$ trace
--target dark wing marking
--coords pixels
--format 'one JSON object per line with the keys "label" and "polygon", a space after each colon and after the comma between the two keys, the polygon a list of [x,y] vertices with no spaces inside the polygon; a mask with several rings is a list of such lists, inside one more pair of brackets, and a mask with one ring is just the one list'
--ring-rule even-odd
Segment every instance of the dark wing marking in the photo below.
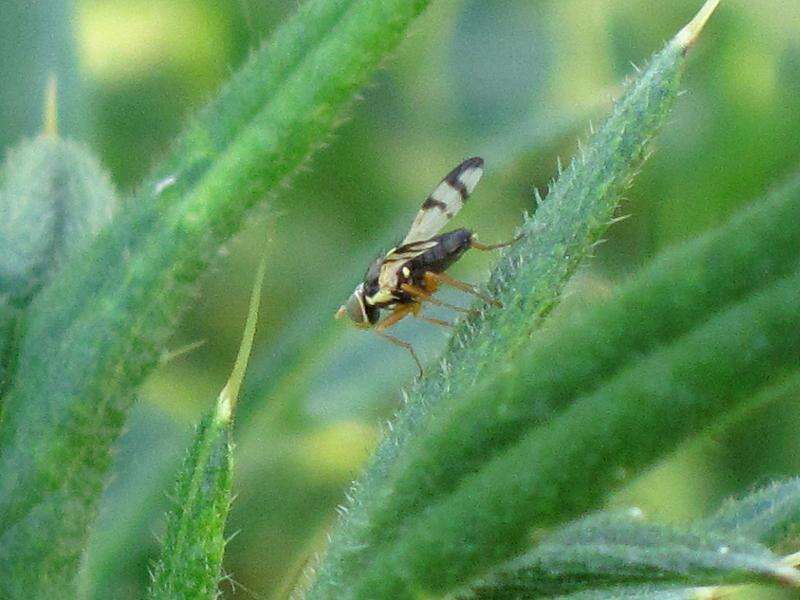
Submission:
{"label": "dark wing marking", "polygon": [[423,241],[404,244],[393,249],[387,254],[382,263],[378,280],[379,286],[379,290],[394,290],[397,286],[397,274],[403,266],[410,260],[430,249],[436,246],[438,242],[432,241]]}
{"label": "dark wing marking", "polygon": [[450,172],[439,184],[422,205],[414,220],[408,233],[402,242],[401,246],[430,239],[440,231],[444,226],[462,207],[465,201],[475,188],[483,173],[483,159],[476,157],[466,160]]}

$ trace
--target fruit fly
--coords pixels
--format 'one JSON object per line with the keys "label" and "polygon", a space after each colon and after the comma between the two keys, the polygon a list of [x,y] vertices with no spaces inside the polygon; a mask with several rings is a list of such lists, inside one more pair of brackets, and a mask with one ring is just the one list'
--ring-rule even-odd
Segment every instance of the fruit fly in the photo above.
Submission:
{"label": "fruit fly", "polygon": [[[422,366],[411,344],[387,333],[388,329],[409,315],[437,325],[450,326],[449,322],[424,316],[420,313],[424,303],[445,307],[461,312],[471,312],[466,309],[443,302],[433,296],[440,285],[448,285],[478,297],[491,304],[502,306],[498,301],[487,296],[472,285],[450,277],[444,272],[470,248],[486,251],[508,246],[516,241],[491,245],[479,243],[472,232],[464,228],[440,234],[440,230],[456,215],[475,188],[483,173],[483,160],[477,156],[466,160],[451,171],[438,185],[423,203],[412,224],[408,233],[399,245],[374,261],[367,270],[363,280],[336,314],[337,319],[346,314],[358,327],[369,328],[392,343],[408,350],[422,373]],[[391,311],[384,319],[379,320],[383,309]]]}

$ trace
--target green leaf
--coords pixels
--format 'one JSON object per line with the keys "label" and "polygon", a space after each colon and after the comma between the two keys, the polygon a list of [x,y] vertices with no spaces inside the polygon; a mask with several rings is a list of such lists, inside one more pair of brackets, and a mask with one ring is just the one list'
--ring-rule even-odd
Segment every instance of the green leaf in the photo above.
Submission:
{"label": "green leaf", "polygon": [[669,585],[647,584],[620,586],[584,591],[566,595],[552,597],[553,599],[566,600],[612,600],[617,599],[626,600],[714,600],[727,597],[725,588],[710,587],[693,587]]}
{"label": "green leaf", "polygon": [[231,485],[233,464],[231,430],[217,419],[215,413],[210,413],[198,425],[194,441],[179,473],[175,489],[174,507],[167,518],[167,528],[160,558],[154,569],[152,582],[147,597],[153,599],[185,598],[190,599],[212,599],[217,597],[225,545],[224,528],[231,501]]}
{"label": "green leaf", "polygon": [[78,250],[86,246],[111,219],[118,203],[115,191],[107,174],[90,151],[79,144],[50,135],[43,135],[25,142],[9,152],[2,168],[2,184],[0,188],[0,297],[6,297],[14,305],[24,307],[47,280],[51,278],[54,270]]}
{"label": "green leaf", "polygon": [[[342,388],[342,377],[352,380],[352,388],[360,390],[366,396],[395,394],[397,365],[375,356],[368,364],[363,364],[362,343],[354,346],[342,323],[332,319],[330,314],[331,298],[323,295],[310,297],[294,310],[297,315],[303,315],[302,319],[288,319],[281,332],[279,345],[260,355],[257,351],[253,358],[253,376],[243,392],[244,396],[262,399],[269,398],[270,402],[246,403],[242,410],[248,411],[247,406],[264,408],[267,413],[264,418],[272,420],[287,416],[274,405],[298,403],[322,380],[329,380],[332,361],[359,366],[345,371],[338,367],[337,388]],[[508,166],[520,162],[524,153],[541,153],[574,134],[589,115],[596,111],[597,106],[591,106],[558,120],[528,124],[524,128],[527,144],[508,144],[508,134],[498,136],[487,144],[492,147],[486,152],[494,157],[491,168],[496,169],[498,154],[503,165]],[[375,256],[374,239],[390,239],[399,231],[408,226],[407,216],[403,216],[371,235],[367,243],[356,246],[354,250],[339,257],[339,269],[334,273],[327,274],[319,288],[334,290],[341,287],[343,273],[360,273]],[[362,376],[365,369],[371,376],[367,382]]]}
{"label": "green leaf", "polygon": [[0,173],[0,397],[4,396],[13,381],[18,352],[19,335],[27,306],[38,291],[68,259],[86,246],[111,219],[118,203],[116,192],[107,174],[90,150],[77,143],[57,137],[55,129],[55,87],[52,83],[46,125],[50,131],[9,151]]}
{"label": "green leaf", "polygon": [[414,434],[425,429],[430,422],[429,413],[440,407],[443,412],[479,381],[500,370],[520,347],[528,346],[532,332],[557,302],[563,286],[609,225],[622,192],[646,157],[649,143],[663,123],[677,95],[687,47],[693,41],[716,4],[713,0],[666,48],[653,57],[648,68],[631,82],[612,114],[550,190],[547,199],[522,226],[522,239],[503,256],[489,283],[490,292],[504,304],[504,309],[481,309],[479,315],[466,319],[457,329],[437,371],[419,381],[412,389],[406,406],[355,489],[353,505],[335,534],[326,558],[318,568],[318,579],[309,597],[340,597],[345,582],[362,571],[373,555],[375,542],[393,537],[396,523],[407,515],[403,512],[382,512],[377,520],[373,510],[394,493],[386,482],[396,460]]}
{"label": "green leaf", "polygon": [[[186,456],[186,449],[192,445],[194,431],[187,431],[185,423],[148,402],[141,402],[133,406],[126,424],[127,433],[117,446],[114,462],[115,481],[109,483],[102,496],[98,517],[93,524],[77,582],[78,591],[76,597],[82,600],[106,600],[112,589],[146,589],[154,561],[163,540],[154,535],[154,518],[165,514],[173,506],[172,499],[176,477]],[[237,460],[236,469],[241,468]]]}
{"label": "green leaf", "polygon": [[[326,404],[343,404],[353,390],[370,397],[392,397],[396,394],[397,364],[383,360],[375,353],[365,356],[362,335],[356,335],[331,316],[332,298],[324,294],[311,297],[295,308],[293,314],[303,315],[303,319],[288,318],[274,342],[261,351],[254,349],[237,416],[240,433],[237,439],[237,468],[244,471],[263,458],[263,439],[273,428],[282,430],[295,419],[306,398],[316,389],[328,389]],[[147,459],[159,475],[141,475],[124,486],[136,486],[136,497],[119,492],[106,504],[106,510],[133,513],[128,519],[115,520],[113,527],[95,526],[86,569],[86,597],[101,597],[110,584],[139,570],[142,553],[130,553],[123,549],[150,537],[149,520],[144,516],[153,510],[154,498],[162,499],[165,479],[161,474],[174,457],[167,453]],[[343,285],[341,273],[358,273],[374,256],[374,239],[367,243],[357,243],[351,251],[343,250],[338,271],[327,276],[317,287],[327,290],[335,290]],[[535,140],[533,153],[543,153],[545,149],[568,137],[579,129],[577,114],[565,119],[528,127],[525,132]],[[251,524],[237,536],[237,541],[246,548],[255,543],[269,524]],[[374,238],[389,239],[407,223],[407,216],[391,222],[375,234]],[[253,489],[274,488],[273,472],[256,469],[258,476],[250,483]],[[512,164],[521,160],[516,147],[506,148],[503,158],[504,164]],[[330,391],[330,368],[337,369],[336,391]],[[240,505],[238,510],[245,515],[248,506]],[[364,369],[372,375],[366,382],[363,376]],[[442,335],[438,330],[431,330],[430,336]],[[351,368],[338,368],[343,363]],[[584,109],[582,122],[587,119]],[[523,150],[531,152],[530,145]]]}
{"label": "green leaf", "polygon": [[[704,522],[707,528],[723,532],[729,532],[761,542],[771,547],[793,544],[789,551],[796,552],[800,549],[800,479],[792,479],[787,481],[773,484],[737,500],[730,500],[714,515]],[[800,374],[792,378],[793,386],[800,382]]]}
{"label": "green leaf", "polygon": [[262,259],[253,288],[245,330],[234,367],[229,379],[219,396],[215,410],[201,421],[192,447],[178,476],[174,497],[175,506],[167,519],[167,530],[160,559],[155,567],[148,598],[170,600],[174,598],[191,599],[212,599],[217,597],[225,545],[224,531],[231,500],[231,484],[233,464],[232,449],[232,423],[240,388],[246,371],[254,337],[266,261]]}
{"label": "green leaf", "polygon": [[687,529],[643,522],[640,513],[634,510],[626,514],[598,514],[577,521],[556,531],[532,550],[497,569],[478,583],[463,597],[490,598],[525,598],[562,595],[584,591],[591,592],[605,588],[652,583],[691,586],[748,583],[762,581],[800,585],[800,573],[785,564],[782,559],[760,544],[734,535],[696,529]]}
{"label": "green leaf", "polygon": [[[548,527],[598,506],[624,480],[639,473],[689,437],[714,425],[722,416],[744,405],[780,374],[794,371],[800,359],[800,313],[794,300],[800,292],[800,272],[793,273],[722,312],[672,344],[631,365],[591,393],[575,400],[572,405],[543,426],[530,430],[518,442],[486,463],[476,474],[464,478],[455,491],[407,520],[399,536],[380,551],[373,548],[373,560],[356,594],[372,588],[375,597],[386,597],[413,589],[441,592],[524,550],[530,527]],[[491,382],[471,392],[492,398]],[[524,357],[512,367],[524,372],[527,362]]]}
{"label": "green leaf", "polygon": [[410,445],[396,467],[390,493],[385,496],[383,506],[374,508],[374,526],[388,528],[397,515],[407,516],[458,485],[459,481],[493,455],[512,444],[532,428],[564,409],[575,397],[587,393],[623,369],[630,361],[672,342],[719,311],[795,270],[800,256],[800,230],[785,224],[800,221],[800,176],[796,176],[764,198],[741,210],[730,222],[663,254],[615,292],[612,300],[572,315],[559,327],[546,327],[537,332],[535,342],[519,361],[525,367],[518,369],[509,364],[482,394],[461,395],[428,422],[425,433]]}
{"label": "green leaf", "polygon": [[[326,403],[344,404],[353,390],[371,397],[392,397],[396,394],[397,364],[383,360],[376,353],[364,356],[362,338],[331,318],[332,299],[325,295],[311,297],[294,309],[294,314],[303,315],[303,319],[288,318],[275,342],[261,351],[254,349],[237,416],[240,433],[237,439],[237,468],[245,471],[263,457],[263,437],[275,428],[281,430],[295,419],[308,394],[323,388],[329,391]],[[136,572],[141,564],[142,553],[130,553],[123,549],[150,537],[149,521],[145,515],[152,514],[154,501],[163,497],[165,476],[161,474],[174,458],[170,452],[148,460],[158,474],[140,476],[123,485],[137,489],[135,497],[118,491],[106,505],[106,512],[122,511],[131,518],[115,520],[113,527],[99,523],[95,526],[85,570],[85,596],[100,598],[111,583]],[[503,164],[513,164],[521,160],[520,152],[538,154],[580,130],[578,114],[568,118],[527,127],[525,134],[538,141],[532,147],[507,147],[503,153]],[[317,287],[333,291],[342,285],[341,273],[359,272],[374,256],[374,239],[368,243],[358,244],[339,258],[340,271],[327,278]],[[246,548],[257,543],[268,524],[250,524],[236,538]],[[251,484],[254,489],[274,488],[273,472],[256,469],[258,476]],[[375,238],[389,239],[408,222],[404,216],[375,233]],[[330,390],[330,368],[338,370],[336,391]],[[367,382],[363,377],[364,369],[372,375]],[[248,506],[240,505],[238,510],[245,515]],[[430,330],[430,336],[442,335],[438,330]],[[588,118],[583,108],[581,124]],[[351,368],[334,367],[343,363]],[[499,142],[493,154],[499,153]],[[497,156],[491,163],[496,166]]]}
{"label": "green leaf", "polygon": [[16,358],[14,350],[14,346],[16,342],[16,329],[21,311],[18,308],[12,307],[6,298],[0,297],[0,418],[2,414],[2,400],[4,393],[8,388],[14,368]]}
{"label": "green leaf", "polygon": [[8,394],[0,430],[0,572],[0,596],[27,598],[68,593],[109,463],[109,449],[118,436],[136,386],[153,366],[198,278],[223,242],[239,229],[248,210],[293,173],[334,128],[347,105],[383,59],[399,43],[408,25],[428,1],[379,0],[331,2],[312,0],[276,34],[271,44],[258,50],[216,100],[191,123],[174,150],[87,251],[64,265],[57,279],[43,289],[31,305],[19,349],[18,376]]}

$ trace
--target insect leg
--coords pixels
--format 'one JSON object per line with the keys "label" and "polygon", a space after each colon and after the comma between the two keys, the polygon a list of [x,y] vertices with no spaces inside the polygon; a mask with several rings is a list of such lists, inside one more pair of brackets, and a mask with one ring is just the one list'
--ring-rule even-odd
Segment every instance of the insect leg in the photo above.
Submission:
{"label": "insect leg", "polygon": [[479,289],[474,286],[451,277],[444,273],[436,273],[428,271],[424,274],[426,280],[430,279],[436,282],[449,285],[467,293],[473,294],[488,303],[502,308],[502,303],[495,299],[482,293]]}
{"label": "insect leg", "polygon": [[489,251],[501,248],[510,246],[519,241],[523,236],[523,234],[519,234],[519,235],[507,242],[489,245],[481,243],[474,239],[470,240],[470,247],[478,250],[485,251]]}
{"label": "insect leg", "polygon": [[413,303],[411,304],[402,304],[397,306],[390,315],[380,322],[374,327],[374,330],[381,331],[391,327],[404,318],[410,313],[416,313],[419,309],[419,303]]}
{"label": "insect leg", "polygon": [[376,334],[382,337],[392,343],[400,347],[405,348],[409,352],[416,363],[421,377],[424,373],[423,368],[419,359],[410,343],[404,341],[381,330],[376,328],[372,329]]}
{"label": "insect leg", "polygon": [[[421,302],[425,301],[437,306],[448,308],[455,311],[467,314],[474,312],[462,307],[443,302],[433,297],[431,293],[426,290],[410,284],[402,284],[401,289]],[[438,284],[434,281],[432,287],[434,287]]]}
{"label": "insect leg", "polygon": [[422,315],[414,315],[419,319],[426,322],[443,327],[448,328],[452,328],[454,323],[445,320],[429,317]]}

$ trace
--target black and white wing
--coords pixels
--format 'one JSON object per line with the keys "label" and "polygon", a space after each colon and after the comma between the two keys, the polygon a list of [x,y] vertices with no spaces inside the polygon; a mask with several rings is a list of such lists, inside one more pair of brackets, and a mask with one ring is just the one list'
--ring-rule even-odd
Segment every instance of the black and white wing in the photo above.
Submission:
{"label": "black and white wing", "polygon": [[401,243],[401,246],[421,241],[428,240],[437,234],[445,225],[462,207],[465,201],[475,188],[483,173],[483,158],[474,157],[466,160],[459,165],[446,176],[423,203],[412,224],[408,233]]}

